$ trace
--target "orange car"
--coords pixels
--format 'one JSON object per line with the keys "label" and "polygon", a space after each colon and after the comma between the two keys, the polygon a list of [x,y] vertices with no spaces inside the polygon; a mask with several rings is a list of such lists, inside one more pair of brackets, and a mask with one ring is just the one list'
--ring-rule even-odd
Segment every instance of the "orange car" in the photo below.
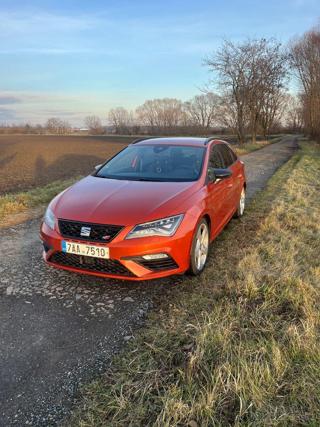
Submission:
{"label": "orange car", "polygon": [[142,280],[158,278],[188,271],[195,275],[203,271],[208,257],[209,243],[217,236],[232,217],[242,215],[245,207],[245,190],[246,186],[244,166],[227,143],[211,138],[155,138],[136,141],[102,165],[97,166],[94,173],[73,185],[54,198],[47,208],[41,228],[40,234],[44,247],[44,259],[52,266],[76,272],[126,280]]}

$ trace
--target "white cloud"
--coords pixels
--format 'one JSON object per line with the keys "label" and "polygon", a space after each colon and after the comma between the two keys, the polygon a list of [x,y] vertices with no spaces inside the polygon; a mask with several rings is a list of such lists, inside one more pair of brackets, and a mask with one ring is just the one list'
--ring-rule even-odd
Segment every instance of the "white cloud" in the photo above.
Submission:
{"label": "white cloud", "polygon": [[70,32],[90,29],[96,27],[99,22],[99,20],[93,16],[87,15],[70,16],[54,14],[50,13],[33,11],[27,12],[12,12],[0,11],[0,34],[24,34],[24,35],[32,33],[33,34],[38,33],[55,31],[56,32]]}
{"label": "white cloud", "polygon": [[[143,17],[130,17],[119,14],[115,15],[111,12],[80,14],[71,16],[32,10],[17,12],[0,11],[0,36],[3,42],[0,54],[24,54],[57,55],[91,53],[112,55],[125,54],[143,55],[143,52],[154,52],[155,48],[161,53],[171,52],[192,53],[197,51],[202,52],[209,33],[216,32],[219,24],[215,25],[214,30],[204,25],[204,15],[182,17],[172,16],[161,17],[155,16],[150,19]],[[186,48],[193,43],[192,47]]]}
{"label": "white cloud", "polygon": [[[31,123],[45,123],[48,118],[53,117],[58,117],[70,121],[72,125],[81,125],[87,115],[95,114],[101,117],[102,119],[106,117],[107,110],[113,106],[107,102],[103,96],[99,96],[94,94],[80,93],[76,95],[66,95],[59,93],[15,91],[0,91],[0,122],[8,121],[12,123],[30,122]],[[10,109],[1,107],[1,99],[6,101],[11,100],[16,102],[10,104]]]}

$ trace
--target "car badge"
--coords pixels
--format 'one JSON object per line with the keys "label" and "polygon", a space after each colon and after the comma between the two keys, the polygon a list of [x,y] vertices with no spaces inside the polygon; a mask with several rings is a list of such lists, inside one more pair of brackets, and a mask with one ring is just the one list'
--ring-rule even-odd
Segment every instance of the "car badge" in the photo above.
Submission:
{"label": "car badge", "polygon": [[83,237],[89,237],[91,232],[91,227],[81,227],[80,235]]}
{"label": "car badge", "polygon": [[110,235],[106,235],[101,237],[103,238],[101,239],[106,240],[108,240],[112,237]]}

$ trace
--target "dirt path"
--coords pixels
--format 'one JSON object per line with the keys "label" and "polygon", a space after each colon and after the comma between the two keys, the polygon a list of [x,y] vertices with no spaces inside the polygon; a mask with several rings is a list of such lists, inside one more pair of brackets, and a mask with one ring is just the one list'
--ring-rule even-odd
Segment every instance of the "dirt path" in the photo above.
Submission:
{"label": "dirt path", "polygon": [[[38,236],[39,218],[0,232],[0,426],[55,426],[69,412],[79,384],[92,379],[106,368],[112,355],[129,339],[134,329],[141,323],[146,312],[152,305],[154,298],[164,292],[169,292],[171,287],[183,281],[183,276],[159,281],[140,284],[125,283],[77,275],[52,269],[46,266],[41,259],[41,246]],[[267,181],[279,166],[288,160],[296,146],[294,139],[286,137],[282,142],[271,145],[243,157],[246,166],[248,181],[248,192],[249,198],[265,186]]]}

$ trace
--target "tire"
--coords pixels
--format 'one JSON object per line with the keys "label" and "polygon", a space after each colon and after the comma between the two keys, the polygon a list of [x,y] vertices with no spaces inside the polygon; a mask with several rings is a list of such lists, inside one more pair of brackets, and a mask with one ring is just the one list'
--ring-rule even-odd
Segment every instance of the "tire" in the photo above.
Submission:
{"label": "tire", "polygon": [[199,275],[204,269],[207,261],[209,249],[210,235],[208,222],[203,218],[198,224],[193,238],[190,255],[190,265],[188,273],[194,276]]}
{"label": "tire", "polygon": [[245,208],[246,194],[245,187],[243,187],[241,192],[240,199],[238,204],[237,209],[234,215],[235,218],[239,218],[243,216]]}

